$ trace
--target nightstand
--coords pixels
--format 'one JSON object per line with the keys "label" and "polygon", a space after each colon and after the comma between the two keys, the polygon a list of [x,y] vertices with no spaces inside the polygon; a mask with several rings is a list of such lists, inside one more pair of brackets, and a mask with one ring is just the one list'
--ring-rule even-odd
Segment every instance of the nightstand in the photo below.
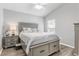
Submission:
{"label": "nightstand", "polygon": [[14,36],[11,36],[3,37],[3,48],[6,48],[16,46],[16,45],[18,42],[18,35]]}

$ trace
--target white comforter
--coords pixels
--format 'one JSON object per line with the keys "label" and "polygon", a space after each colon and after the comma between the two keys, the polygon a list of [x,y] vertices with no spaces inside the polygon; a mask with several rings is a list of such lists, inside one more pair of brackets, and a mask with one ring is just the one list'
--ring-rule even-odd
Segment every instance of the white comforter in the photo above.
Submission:
{"label": "white comforter", "polygon": [[55,33],[42,32],[31,33],[21,32],[20,35],[21,40],[23,40],[27,46],[26,49],[26,54],[29,54],[29,49],[31,45],[36,45],[34,44],[42,43],[48,41],[54,41],[59,40],[59,39]]}

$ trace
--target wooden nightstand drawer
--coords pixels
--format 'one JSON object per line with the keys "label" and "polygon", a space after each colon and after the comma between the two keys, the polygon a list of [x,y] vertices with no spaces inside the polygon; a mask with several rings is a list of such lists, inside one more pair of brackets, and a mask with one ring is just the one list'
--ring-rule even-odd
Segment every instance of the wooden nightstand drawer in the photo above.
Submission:
{"label": "wooden nightstand drawer", "polygon": [[11,39],[9,38],[10,39],[5,39],[5,42],[15,42],[16,40],[15,39]]}
{"label": "wooden nightstand drawer", "polygon": [[5,45],[10,46],[11,45],[15,45],[17,43],[13,42],[9,42],[11,43],[5,43]]}
{"label": "wooden nightstand drawer", "polygon": [[13,45],[13,46],[17,44],[15,42],[11,42],[11,43],[6,44],[9,45]]}
{"label": "wooden nightstand drawer", "polygon": [[18,36],[9,36],[7,37],[3,37],[3,47],[7,47],[5,48],[9,47],[16,46],[18,40]]}

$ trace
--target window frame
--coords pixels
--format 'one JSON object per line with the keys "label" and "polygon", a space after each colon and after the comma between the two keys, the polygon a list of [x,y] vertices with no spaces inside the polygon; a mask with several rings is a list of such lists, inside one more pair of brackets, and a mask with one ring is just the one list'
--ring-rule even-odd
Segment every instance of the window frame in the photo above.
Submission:
{"label": "window frame", "polygon": [[56,20],[54,19],[50,20],[47,20],[47,32],[55,32],[56,26]]}

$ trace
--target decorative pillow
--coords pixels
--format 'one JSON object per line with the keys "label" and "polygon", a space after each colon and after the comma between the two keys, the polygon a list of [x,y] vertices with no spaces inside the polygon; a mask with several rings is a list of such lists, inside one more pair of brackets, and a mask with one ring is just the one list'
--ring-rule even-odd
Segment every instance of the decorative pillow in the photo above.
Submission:
{"label": "decorative pillow", "polygon": [[23,28],[24,33],[25,32],[30,32],[28,33],[32,32],[32,29],[30,28]]}
{"label": "decorative pillow", "polygon": [[32,32],[32,29],[31,28],[27,28],[28,30],[28,32]]}
{"label": "decorative pillow", "polygon": [[33,27],[32,32],[38,32],[38,31],[35,27],[34,29]]}
{"label": "decorative pillow", "polygon": [[27,30],[27,28],[23,28],[23,31]]}

